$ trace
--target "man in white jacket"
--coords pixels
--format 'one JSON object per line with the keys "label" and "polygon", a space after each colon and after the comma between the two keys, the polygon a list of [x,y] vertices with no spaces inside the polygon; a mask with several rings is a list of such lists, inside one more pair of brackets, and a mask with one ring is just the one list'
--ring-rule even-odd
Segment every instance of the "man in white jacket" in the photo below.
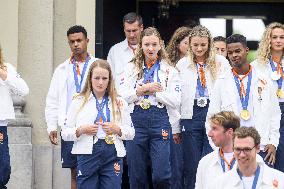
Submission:
{"label": "man in white jacket", "polygon": [[141,16],[133,12],[130,12],[123,17],[123,24],[124,32],[126,39],[118,43],[111,47],[108,54],[107,61],[110,63],[115,80],[115,85],[119,90],[120,83],[124,81],[120,81],[120,76],[123,72],[127,64],[128,63],[133,59],[135,52],[136,48],[137,48],[140,35],[143,29],[143,21]]}
{"label": "man in white jacket", "polygon": [[211,184],[213,179],[214,180],[218,177],[226,172],[236,166],[236,160],[233,153],[233,134],[236,129],[240,127],[240,118],[233,113],[235,112],[229,111],[223,111],[213,115],[210,119],[210,126],[211,128],[208,134],[214,143],[218,148],[214,151],[208,154],[201,159],[198,166],[196,177],[195,189],[208,189]]}
{"label": "man in white jacket", "polygon": [[[89,67],[96,59],[90,55],[87,51],[87,47],[89,40],[87,37],[87,32],[84,27],[76,25],[69,28],[67,32],[68,43],[72,52],[71,57],[67,59],[64,63],[60,64],[55,70],[51,81],[49,90],[46,99],[45,116],[47,125],[47,129],[51,143],[58,146],[57,126],[64,126],[68,109],[72,99],[80,93],[84,86],[88,71]],[[74,142],[66,142],[61,139],[61,154],[62,168],[71,168],[71,189],[76,189],[76,169],[77,161],[76,156],[71,154],[71,150]]]}
{"label": "man in white jacket", "polygon": [[255,128],[251,127],[242,127],[237,129],[234,133],[233,142],[234,148],[234,155],[237,160],[238,164],[237,168],[229,171],[217,179],[212,184],[210,188],[219,189],[257,189],[284,189],[284,173],[269,167],[265,163],[261,162],[257,162],[257,154],[260,150],[261,139],[259,134]]}
{"label": "man in white jacket", "polygon": [[[269,80],[261,76],[258,70],[253,68],[247,61],[247,57],[248,49],[246,43],[246,39],[243,35],[235,34],[227,38],[228,56],[232,66],[231,72],[226,73],[217,80],[214,87],[212,96],[207,116],[208,119],[213,114],[225,110],[232,111],[241,118],[241,126],[251,127],[255,127],[261,137],[259,156],[260,154],[268,164],[272,166],[275,161],[275,157],[276,149],[279,142],[280,110],[274,88]],[[207,118],[206,129],[208,134],[209,128],[209,123]]]}

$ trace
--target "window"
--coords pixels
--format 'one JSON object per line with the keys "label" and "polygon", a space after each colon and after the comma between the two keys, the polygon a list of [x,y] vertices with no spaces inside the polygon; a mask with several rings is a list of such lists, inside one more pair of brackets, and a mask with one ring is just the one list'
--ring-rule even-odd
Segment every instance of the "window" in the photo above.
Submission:
{"label": "window", "polygon": [[201,18],[199,23],[207,28],[208,28],[211,33],[212,37],[219,36],[227,37],[226,36],[226,19],[220,18]]}
{"label": "window", "polygon": [[233,19],[233,33],[236,34],[236,33],[244,35],[247,39],[247,41],[260,41],[260,40],[265,29],[265,25],[263,21],[260,19]]}

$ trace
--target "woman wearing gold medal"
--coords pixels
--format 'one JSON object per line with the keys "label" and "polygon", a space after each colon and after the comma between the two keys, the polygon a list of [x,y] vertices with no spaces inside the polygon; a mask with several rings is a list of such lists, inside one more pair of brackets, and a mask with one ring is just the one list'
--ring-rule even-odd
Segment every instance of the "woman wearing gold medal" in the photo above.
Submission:
{"label": "woman wearing gold medal", "polygon": [[[234,111],[235,114],[240,116],[241,126],[250,127],[255,127],[260,134],[261,135],[260,150],[259,154],[269,166],[273,166],[275,159],[275,151],[279,141],[280,112],[275,91],[271,82],[259,69],[250,64],[247,60],[248,48],[246,39],[243,35],[235,34],[227,38],[227,47],[228,57],[232,66],[232,70],[226,74],[218,78],[215,84],[208,112],[208,117],[216,113],[224,110],[229,111]],[[209,123],[205,125],[209,128]]]}
{"label": "woman wearing gold medal", "polygon": [[117,97],[112,74],[110,67],[107,61],[103,60],[96,60],[90,67],[84,88],[80,95],[73,100],[68,111],[66,124],[62,129],[62,138],[66,141],[75,141],[72,150],[72,154],[77,154],[77,189],[84,189],[94,188],[98,189],[121,189],[122,163],[122,158],[126,153],[122,140],[132,140],[134,136],[134,129],[132,125],[127,103],[121,98]]}
{"label": "woman wearing gold medal", "polygon": [[281,111],[280,133],[280,137],[279,142],[277,149],[276,155],[275,168],[283,172],[284,172],[284,117],[283,119],[284,113],[284,87],[283,80],[284,76],[283,72],[284,56],[284,24],[274,22],[268,25],[264,33],[259,45],[257,58],[252,64],[255,68],[260,70],[260,72],[267,76],[267,77],[271,79],[275,87],[275,91],[278,98],[279,103]]}
{"label": "woman wearing gold medal", "polygon": [[207,138],[205,127],[205,121],[212,89],[218,74],[227,70],[229,70],[229,63],[222,55],[215,55],[212,45],[212,38],[208,29],[200,25],[193,28],[189,36],[189,46],[188,55],[177,62],[177,67],[180,71],[182,83],[181,112],[181,120],[180,125],[182,129],[182,138],[184,166],[185,188],[189,189],[193,189],[195,185],[195,179],[198,163],[202,156],[207,154],[212,151]]}
{"label": "woman wearing gold medal", "polygon": [[170,65],[164,47],[163,42],[158,31],[154,28],[150,27],[142,31],[135,57],[127,66],[122,78],[125,82],[120,88],[122,95],[130,105],[132,112],[131,116],[135,131],[135,136],[133,141],[127,141],[127,160],[129,168],[130,186],[131,189],[144,189],[148,188],[147,164],[150,156],[152,175],[153,187],[167,189],[171,188],[170,181],[171,177],[170,154],[170,146],[171,132],[177,129],[170,126],[178,126],[178,124],[173,124],[179,121],[178,107],[180,103],[180,81],[178,71]]}

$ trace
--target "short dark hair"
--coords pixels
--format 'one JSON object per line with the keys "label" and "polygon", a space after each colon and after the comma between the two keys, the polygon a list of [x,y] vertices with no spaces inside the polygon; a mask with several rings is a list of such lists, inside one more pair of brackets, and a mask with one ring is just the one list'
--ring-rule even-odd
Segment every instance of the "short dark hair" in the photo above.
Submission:
{"label": "short dark hair", "polygon": [[217,36],[213,38],[213,42],[222,41],[226,43],[226,38],[222,36]]}
{"label": "short dark hair", "polygon": [[234,34],[230,36],[226,39],[226,43],[228,44],[235,43],[240,43],[245,47],[247,47],[247,42],[246,37],[240,34]]}
{"label": "short dark hair", "polygon": [[87,38],[87,32],[85,28],[83,26],[79,25],[75,25],[71,27],[70,27],[67,32],[67,38],[70,34],[79,33],[84,33],[82,34],[86,37],[84,38]]}
{"label": "short dark hair", "polygon": [[129,12],[131,13],[127,13],[123,18],[123,27],[125,23],[125,22],[131,24],[137,21],[138,21],[140,27],[143,23],[142,17],[134,12]]}
{"label": "short dark hair", "polygon": [[210,117],[210,121],[216,123],[216,122],[222,126],[225,130],[232,128],[234,132],[236,129],[240,127],[240,118],[232,111],[222,111],[215,114],[214,114]]}
{"label": "short dark hair", "polygon": [[261,138],[257,130],[253,127],[248,127],[242,126],[244,127],[241,127],[237,129],[236,130],[233,135],[233,139],[237,138],[241,138],[241,139],[249,137],[253,138],[254,142],[255,145],[259,145],[260,143]]}

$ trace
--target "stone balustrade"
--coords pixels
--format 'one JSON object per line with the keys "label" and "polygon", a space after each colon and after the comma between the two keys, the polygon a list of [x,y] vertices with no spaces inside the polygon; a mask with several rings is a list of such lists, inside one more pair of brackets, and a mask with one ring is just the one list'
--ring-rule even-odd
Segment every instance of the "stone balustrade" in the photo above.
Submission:
{"label": "stone balustrade", "polygon": [[9,143],[10,154],[12,171],[10,180],[7,186],[10,189],[31,189],[33,186],[33,158],[32,135],[32,125],[31,121],[23,112],[25,104],[25,100],[21,97],[15,96],[13,98],[14,106],[16,117],[16,119],[9,121],[8,127]]}

